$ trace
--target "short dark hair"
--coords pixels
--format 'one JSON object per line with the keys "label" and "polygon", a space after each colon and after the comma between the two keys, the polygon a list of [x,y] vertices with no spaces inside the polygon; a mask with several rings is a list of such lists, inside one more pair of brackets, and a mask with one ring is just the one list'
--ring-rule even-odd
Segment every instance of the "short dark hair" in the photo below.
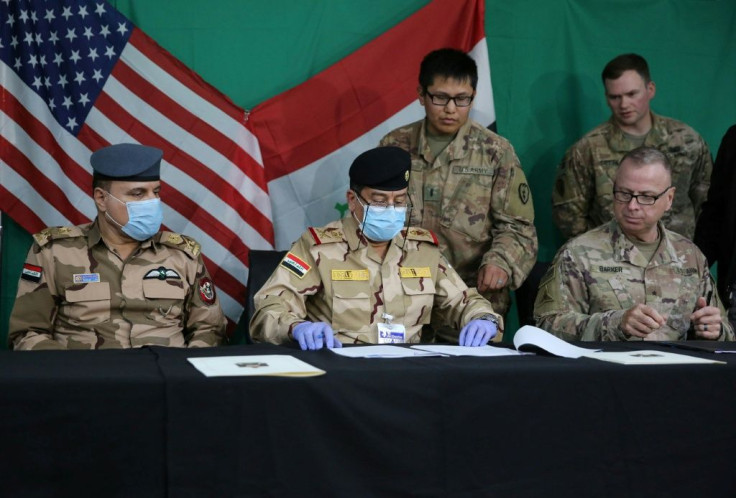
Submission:
{"label": "short dark hair", "polygon": [[105,191],[109,192],[111,187],[111,180],[102,179],[93,176],[93,180],[92,184],[93,192],[95,188],[100,188]]}
{"label": "short dark hair", "polygon": [[463,51],[451,48],[443,48],[431,52],[425,56],[420,65],[419,83],[423,91],[426,91],[433,83],[436,76],[463,81],[469,80],[471,87],[475,90],[477,86],[478,78],[477,66],[474,60],[467,54]]}
{"label": "short dark hair", "polygon": [[642,78],[647,85],[651,80],[649,69],[647,62],[642,56],[632,53],[620,55],[611,60],[604,68],[601,75],[604,86],[606,80],[611,80],[618,79],[625,71],[632,70],[636,71]]}
{"label": "short dark hair", "polygon": [[640,146],[626,153],[620,161],[619,166],[625,161],[628,160],[637,166],[643,166],[653,164],[662,164],[665,169],[671,176],[672,170],[671,164],[667,155],[661,151],[653,147],[647,146]]}

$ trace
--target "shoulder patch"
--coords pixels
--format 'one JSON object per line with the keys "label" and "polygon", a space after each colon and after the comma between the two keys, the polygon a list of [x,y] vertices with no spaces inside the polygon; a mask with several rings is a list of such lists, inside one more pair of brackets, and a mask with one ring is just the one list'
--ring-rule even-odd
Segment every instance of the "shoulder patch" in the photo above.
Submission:
{"label": "shoulder patch", "polygon": [[201,246],[197,241],[190,237],[180,234],[166,231],[162,231],[160,234],[159,243],[171,247],[176,248],[188,254],[193,258],[197,258],[201,251]]}
{"label": "shoulder patch", "polygon": [[433,243],[435,245],[439,245],[439,242],[435,234],[430,230],[414,227],[408,227],[406,235],[407,239],[420,241]]}
{"label": "shoulder patch", "polygon": [[61,226],[59,227],[49,227],[33,235],[34,239],[39,246],[45,246],[49,241],[78,237],[83,235],[82,231],[79,227],[73,226]]}
{"label": "shoulder patch", "polygon": [[296,276],[301,279],[311,270],[311,266],[300,258],[291,252],[288,252],[282,260],[280,266],[284,268],[292,273]]}
{"label": "shoulder patch", "polygon": [[308,229],[316,245],[331,243],[341,242],[346,239],[342,230],[336,227],[322,228],[309,227]]}

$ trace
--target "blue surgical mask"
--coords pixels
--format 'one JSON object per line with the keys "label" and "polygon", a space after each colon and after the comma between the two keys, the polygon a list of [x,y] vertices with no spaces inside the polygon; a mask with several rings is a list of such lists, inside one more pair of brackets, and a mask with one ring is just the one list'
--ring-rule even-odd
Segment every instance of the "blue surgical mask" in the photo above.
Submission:
{"label": "blue surgical mask", "polygon": [[378,242],[383,242],[388,241],[398,234],[404,226],[407,208],[405,207],[364,205],[356,195],[359,202],[364,209],[364,214],[363,221],[359,222],[360,228],[364,236],[373,241]]}
{"label": "blue surgical mask", "polygon": [[138,241],[143,241],[153,236],[159,231],[163,218],[163,214],[161,202],[159,198],[155,198],[141,201],[124,202],[107,192],[111,197],[121,203],[125,204],[128,215],[128,222],[123,226],[111,217],[108,212],[105,213],[106,217],[119,227],[125,234]]}

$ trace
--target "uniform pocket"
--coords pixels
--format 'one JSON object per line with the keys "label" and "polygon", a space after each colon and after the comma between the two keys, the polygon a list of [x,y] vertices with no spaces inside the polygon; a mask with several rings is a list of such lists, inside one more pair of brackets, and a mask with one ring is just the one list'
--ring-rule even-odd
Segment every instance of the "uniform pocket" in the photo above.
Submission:
{"label": "uniform pocket", "polygon": [[474,241],[481,241],[486,240],[490,237],[487,225],[490,204],[491,188],[490,182],[483,182],[482,179],[486,178],[490,180],[491,176],[473,175],[468,175],[458,185],[448,206],[442,213],[441,225],[468,236]]}
{"label": "uniform pocket", "polygon": [[428,324],[430,320],[436,292],[434,281],[429,278],[423,277],[421,278],[403,278],[401,282],[405,296],[407,313],[410,323],[417,323]]}
{"label": "uniform pocket", "polygon": [[357,331],[370,324],[370,317],[372,309],[371,305],[370,288],[370,284],[368,280],[365,281],[332,281],[332,288],[333,293],[332,300],[332,326],[334,330]]}
{"label": "uniform pocket", "polygon": [[67,319],[74,324],[82,324],[91,325],[109,321],[110,317],[111,297],[109,283],[105,282],[93,282],[95,283],[77,284],[65,289],[65,299],[68,304],[64,306]]}
{"label": "uniform pocket", "polygon": [[[186,296],[186,291],[181,284],[180,280],[171,280],[143,279],[143,294],[149,305],[150,312],[147,317],[164,325],[171,325],[172,323],[180,321],[182,313],[184,300]],[[177,282],[173,286],[170,282]]]}

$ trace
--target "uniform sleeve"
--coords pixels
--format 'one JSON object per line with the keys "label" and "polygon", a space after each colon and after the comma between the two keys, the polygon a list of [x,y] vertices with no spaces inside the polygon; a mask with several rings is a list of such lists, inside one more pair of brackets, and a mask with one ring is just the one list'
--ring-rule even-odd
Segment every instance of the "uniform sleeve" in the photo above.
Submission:
{"label": "uniform sleeve", "polygon": [[49,286],[49,281],[53,281],[53,268],[50,263],[47,250],[46,252],[35,242],[28,253],[24,267],[31,269],[40,268],[40,279],[34,282],[31,274],[30,278],[20,278],[16,300],[10,318],[8,340],[11,349],[22,350],[65,349],[62,345],[53,339],[53,322],[56,310],[56,302],[52,287]]}
{"label": "uniform sleeve", "polygon": [[483,256],[481,265],[493,264],[505,270],[510,277],[512,290],[518,288],[526,278],[536,262],[538,247],[537,233],[534,224],[534,210],[531,192],[526,178],[513,148],[509,147],[500,158],[499,169],[491,197],[491,214],[492,220],[491,229],[492,243],[490,249]]}
{"label": "uniform sleeve", "polygon": [[693,167],[690,187],[688,193],[694,209],[695,219],[697,220],[708,195],[713,167],[712,158],[708,146],[702,137],[698,137],[698,143],[700,145],[696,148],[693,160]]}
{"label": "uniform sleeve", "polygon": [[226,340],[226,319],[224,315],[212,281],[200,253],[196,260],[197,267],[196,271],[195,284],[190,288],[185,306],[187,310],[187,319],[184,334],[188,347],[205,347],[222,345]]}
{"label": "uniform sleeve", "polygon": [[459,330],[472,320],[489,313],[496,316],[501,330],[504,328],[502,316],[494,312],[491,303],[481,296],[475,288],[468,288],[458,274],[449,264],[444,256],[440,256],[438,265],[437,278],[435,285],[436,292],[434,300],[434,306],[439,315],[445,318],[445,323]]}
{"label": "uniform sleeve", "polygon": [[595,313],[590,313],[588,289],[583,277],[582,267],[571,251],[564,246],[541,281],[534,307],[534,316],[537,326],[567,341],[583,340],[596,341],[617,341],[627,339],[619,327],[625,310],[613,310]]}
{"label": "uniform sleeve", "polygon": [[592,166],[592,161],[586,147],[576,144],[568,150],[563,160],[558,167],[552,195],[552,215],[554,223],[565,238],[569,239],[585,232],[594,227],[589,215],[595,188]]}
{"label": "uniform sleeve", "polygon": [[290,341],[289,333],[294,325],[307,319],[306,298],[322,289],[321,279],[310,250],[311,245],[304,234],[293,246],[265,284],[254,297],[255,312],[249,326],[251,336],[255,341],[281,344]]}

